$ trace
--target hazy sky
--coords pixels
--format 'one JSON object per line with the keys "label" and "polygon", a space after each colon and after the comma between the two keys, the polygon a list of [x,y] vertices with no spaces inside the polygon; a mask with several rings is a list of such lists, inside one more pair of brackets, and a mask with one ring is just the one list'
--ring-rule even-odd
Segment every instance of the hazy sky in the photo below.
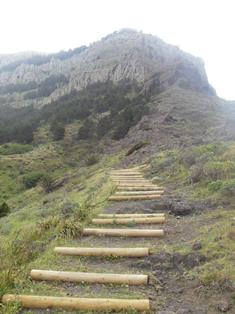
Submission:
{"label": "hazy sky", "polygon": [[114,31],[123,28],[132,28],[161,37],[165,41],[176,45],[184,50],[202,58],[205,62],[210,83],[215,87],[219,96],[228,99],[235,99],[234,73],[235,69],[235,0],[229,0],[0,0],[0,53],[10,53],[29,50],[37,51],[52,52],[76,47],[93,42]]}

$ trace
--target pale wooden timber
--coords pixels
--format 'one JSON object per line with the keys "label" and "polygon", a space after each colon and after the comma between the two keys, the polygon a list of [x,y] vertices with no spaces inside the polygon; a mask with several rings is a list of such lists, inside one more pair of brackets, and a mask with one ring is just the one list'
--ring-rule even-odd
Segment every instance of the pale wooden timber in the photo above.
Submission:
{"label": "pale wooden timber", "polygon": [[35,280],[57,281],[70,282],[83,282],[88,283],[117,284],[140,285],[144,285],[148,283],[148,275],[122,274],[98,273],[75,272],[65,271],[38,270],[34,269],[30,273],[31,278]]}
{"label": "pale wooden timber", "polygon": [[152,190],[157,191],[164,191],[163,188],[159,187],[152,186],[148,187],[144,186],[140,187],[142,186],[118,186],[117,189],[119,191],[154,191]]}
{"label": "pale wooden timber", "polygon": [[126,176],[116,175],[112,175],[109,177],[113,180],[128,180],[132,179],[133,180],[140,179],[144,179],[143,176],[136,176],[138,175],[134,176],[133,175],[131,176]]}
{"label": "pale wooden timber", "polygon": [[137,224],[161,224],[165,223],[165,218],[164,216],[161,216],[157,217],[139,217],[119,218],[103,218],[93,219],[92,222],[94,224],[102,225],[111,224],[128,224],[132,223]]}
{"label": "pale wooden timber", "polygon": [[78,247],[55,247],[54,251],[57,253],[64,255],[81,256],[111,256],[130,257],[142,257],[147,256],[151,253],[150,252],[149,248],[98,248]]}
{"label": "pale wooden timber", "polygon": [[118,172],[116,173],[110,173],[110,176],[121,176],[125,177],[128,176],[126,177],[131,176],[142,176],[142,175],[141,173],[137,173],[136,171],[136,173],[132,172],[121,172],[123,173]]}
{"label": "pale wooden timber", "polygon": [[150,190],[148,191],[127,191],[115,192],[115,195],[148,195],[161,194],[165,192],[162,190]]}
{"label": "pale wooden timber", "polygon": [[142,213],[132,213],[128,214],[99,214],[98,217],[103,218],[127,218],[131,217],[132,218],[149,217],[165,217],[165,214],[163,213],[146,213],[148,214]]}
{"label": "pale wooden timber", "polygon": [[149,229],[134,229],[130,228],[126,229],[113,229],[88,228],[84,228],[83,231],[83,235],[91,235],[108,236],[112,236],[131,237],[160,237],[164,236],[164,230],[158,229],[159,230]]}
{"label": "pale wooden timber", "polygon": [[144,180],[137,180],[139,181],[135,180],[134,181],[132,180],[112,180],[112,182],[116,185],[120,185],[125,184],[134,185],[138,184],[136,185],[151,185],[152,183],[148,181]]}
{"label": "pale wooden timber", "polygon": [[3,304],[7,304],[13,302],[21,303],[19,304],[24,308],[28,308],[47,309],[51,308],[53,309],[76,310],[101,311],[111,310],[118,311],[129,310],[148,311],[150,308],[150,303],[148,299],[118,299],[96,298],[82,298],[60,297],[56,297],[25,295],[17,295],[7,294],[2,297]]}
{"label": "pale wooden timber", "polygon": [[137,200],[148,200],[161,198],[162,195],[158,194],[154,194],[156,195],[138,195],[122,196],[119,195],[115,196],[116,195],[109,197],[108,201],[109,200],[110,201],[120,201]]}
{"label": "pale wooden timber", "polygon": [[128,178],[124,177],[120,178],[116,177],[112,177],[111,180],[113,181],[117,181],[126,182],[124,181],[131,182],[129,181],[138,182],[144,182],[152,184],[150,183],[153,183],[149,180],[142,177],[138,178],[140,177],[136,178]]}
{"label": "pale wooden timber", "polygon": [[127,182],[122,182],[116,185],[119,185],[117,186],[126,187],[124,186],[129,187],[150,187],[163,188],[159,186],[150,182],[145,183],[139,182],[141,183],[135,182],[131,183]]}

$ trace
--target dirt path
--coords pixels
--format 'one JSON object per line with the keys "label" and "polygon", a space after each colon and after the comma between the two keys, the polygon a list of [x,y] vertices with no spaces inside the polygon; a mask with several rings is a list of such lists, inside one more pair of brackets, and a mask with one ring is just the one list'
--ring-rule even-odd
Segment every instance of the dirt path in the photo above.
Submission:
{"label": "dirt path", "polygon": [[[58,287],[62,295],[84,297],[137,298],[150,298],[151,304],[151,313],[166,314],[213,314],[220,313],[213,305],[214,300],[221,297],[217,291],[214,295],[199,283],[199,281],[188,277],[188,271],[206,262],[206,258],[197,251],[189,250],[199,234],[199,228],[206,223],[202,216],[198,215],[196,216],[192,215],[177,217],[171,215],[165,210],[167,217],[167,221],[165,225],[160,227],[155,225],[138,225],[138,228],[147,229],[154,229],[163,228],[166,232],[165,236],[161,238],[139,238],[119,237],[87,236],[73,241],[73,246],[94,247],[147,247],[151,248],[151,256],[140,258],[88,257],[73,257],[65,256],[58,258],[58,264],[54,268],[59,270],[63,264],[63,270],[67,270],[104,273],[137,274],[145,274],[149,275],[149,284],[141,286],[94,284],[82,284],[54,282],[40,283],[52,288]],[[158,200],[152,201],[125,201],[116,203],[112,203],[105,209],[104,213],[126,213],[154,213],[165,212],[163,207],[161,211],[154,209],[158,207]],[[22,313],[71,313],[67,311],[51,310],[34,310],[30,312],[24,310]],[[128,226],[121,226],[121,228],[129,228],[136,227],[132,224]],[[131,310],[123,313],[136,313]],[[76,312],[79,313],[91,313],[89,312]],[[92,225],[88,227],[98,227]],[[115,224],[112,228],[116,228]]]}

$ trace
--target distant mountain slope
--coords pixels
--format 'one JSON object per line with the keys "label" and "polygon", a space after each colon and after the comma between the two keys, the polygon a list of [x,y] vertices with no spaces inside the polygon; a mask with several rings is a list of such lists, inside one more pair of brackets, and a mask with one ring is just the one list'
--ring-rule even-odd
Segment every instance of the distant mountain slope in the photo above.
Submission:
{"label": "distant mountain slope", "polygon": [[138,151],[133,148],[127,159],[131,161],[138,161],[159,150],[177,147],[183,147],[218,141],[227,141],[235,139],[235,107],[234,102],[228,102],[217,97],[215,92],[208,82],[203,63],[200,59],[182,51],[176,47],[165,43],[159,38],[131,30],[126,29],[107,36],[101,40],[87,47],[84,46],[70,51],[47,55],[39,55],[32,53],[25,57],[18,55],[14,58],[5,56],[0,58],[0,143],[16,141],[26,143],[32,142],[38,129],[47,126],[57,134],[53,139],[62,139],[64,132],[68,125],[75,122],[77,126],[71,133],[75,134],[70,140],[74,143],[82,140],[95,141],[105,147],[106,152],[118,152],[124,149],[128,150],[137,145]]}
{"label": "distant mountain slope", "polygon": [[125,29],[107,36],[100,41],[96,42],[88,47],[84,46],[67,52],[61,52],[56,54],[46,55],[32,53],[25,57],[17,55],[14,61],[13,56],[0,59],[0,103],[5,104],[10,104],[17,107],[21,106],[30,105],[41,106],[57,99],[63,95],[68,94],[73,90],[79,90],[90,84],[110,80],[116,82],[124,79],[133,80],[143,84],[147,88],[153,88],[159,91],[165,90],[167,87],[177,83],[186,88],[191,88],[207,94],[214,94],[214,91],[208,82],[203,63],[200,59],[182,51],[176,47],[165,43],[160,39],[154,36],[140,33],[132,30]]}

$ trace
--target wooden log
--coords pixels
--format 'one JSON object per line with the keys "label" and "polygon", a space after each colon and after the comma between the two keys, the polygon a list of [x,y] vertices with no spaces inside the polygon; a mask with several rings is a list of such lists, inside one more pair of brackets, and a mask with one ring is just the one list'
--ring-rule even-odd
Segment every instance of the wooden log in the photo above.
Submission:
{"label": "wooden log", "polygon": [[92,223],[95,224],[101,225],[112,224],[128,224],[132,223],[137,224],[161,224],[165,223],[165,218],[164,216],[161,216],[157,217],[139,217],[133,218],[135,217],[123,218],[104,218],[92,219]]}
{"label": "wooden log", "polygon": [[126,181],[118,180],[112,180],[113,183],[118,186],[128,185],[131,186],[129,185],[134,186],[151,186],[153,185],[149,182],[145,181],[128,181],[124,180]]}
{"label": "wooden log", "polygon": [[161,198],[161,196],[160,194],[157,194],[153,195],[138,195],[122,196],[119,195],[115,196],[115,195],[108,198],[109,201],[129,201],[133,200],[131,201],[140,200],[148,200]]}
{"label": "wooden log", "polygon": [[115,195],[125,195],[123,196],[130,195],[151,195],[158,194],[162,194],[165,192],[162,190],[151,190],[147,191],[127,191],[115,192]]}
{"label": "wooden log", "polygon": [[149,180],[142,178],[119,178],[121,179],[117,178],[112,178],[112,181],[124,183],[126,182],[127,183],[146,183],[151,184],[153,183]]}
{"label": "wooden log", "polygon": [[112,170],[108,173],[141,173],[140,169],[136,169],[132,168],[133,169],[129,168],[131,169],[122,169],[116,170]]}
{"label": "wooden log", "polygon": [[37,270],[33,269],[30,273],[31,278],[35,280],[55,281],[72,282],[96,283],[107,284],[118,284],[139,285],[144,285],[148,283],[148,275],[122,274],[97,273],[74,272],[66,271]]}
{"label": "wooden log", "polygon": [[113,180],[135,180],[144,179],[143,176],[136,176],[138,175],[134,176],[126,176],[116,175],[112,175],[109,177]]}
{"label": "wooden log", "polygon": [[118,172],[114,173],[115,172],[111,173],[110,172],[110,176],[125,176],[123,177],[130,176],[144,176],[139,172]]}
{"label": "wooden log", "polygon": [[150,308],[150,303],[148,299],[118,299],[96,298],[82,298],[60,297],[39,296],[25,295],[19,295],[5,294],[2,299],[3,304],[8,304],[12,302],[18,302],[24,308],[28,308],[47,309],[52,308],[52,309],[75,310],[98,311],[115,311],[119,310],[122,311],[129,310],[148,311]]}
{"label": "wooden log", "polygon": [[103,218],[129,218],[129,217],[133,218],[138,217],[136,218],[141,217],[161,217],[163,216],[164,218],[165,214],[163,213],[146,213],[148,214],[142,213],[132,213],[128,214],[99,214],[98,217]]}
{"label": "wooden log", "polygon": [[111,256],[130,257],[141,257],[148,256],[150,251],[149,248],[98,248],[78,247],[55,247],[54,251],[57,253],[64,255],[81,256]]}
{"label": "wooden log", "polygon": [[88,228],[84,228],[83,231],[83,235],[90,235],[107,236],[111,236],[130,237],[160,237],[164,236],[164,230],[158,229],[160,230],[148,229],[135,229],[131,228],[125,229],[110,229]]}
{"label": "wooden log", "polygon": [[119,191],[153,191],[151,190],[158,191],[163,191],[163,188],[159,187],[151,186],[150,187],[146,186],[148,187],[142,186],[143,187],[139,186],[118,186],[117,189]]}
{"label": "wooden log", "polygon": [[118,184],[116,184],[120,187],[144,187],[161,188],[163,188],[159,186],[152,183],[140,183],[142,182],[138,183],[136,182],[132,183],[126,182],[122,183],[122,182]]}

